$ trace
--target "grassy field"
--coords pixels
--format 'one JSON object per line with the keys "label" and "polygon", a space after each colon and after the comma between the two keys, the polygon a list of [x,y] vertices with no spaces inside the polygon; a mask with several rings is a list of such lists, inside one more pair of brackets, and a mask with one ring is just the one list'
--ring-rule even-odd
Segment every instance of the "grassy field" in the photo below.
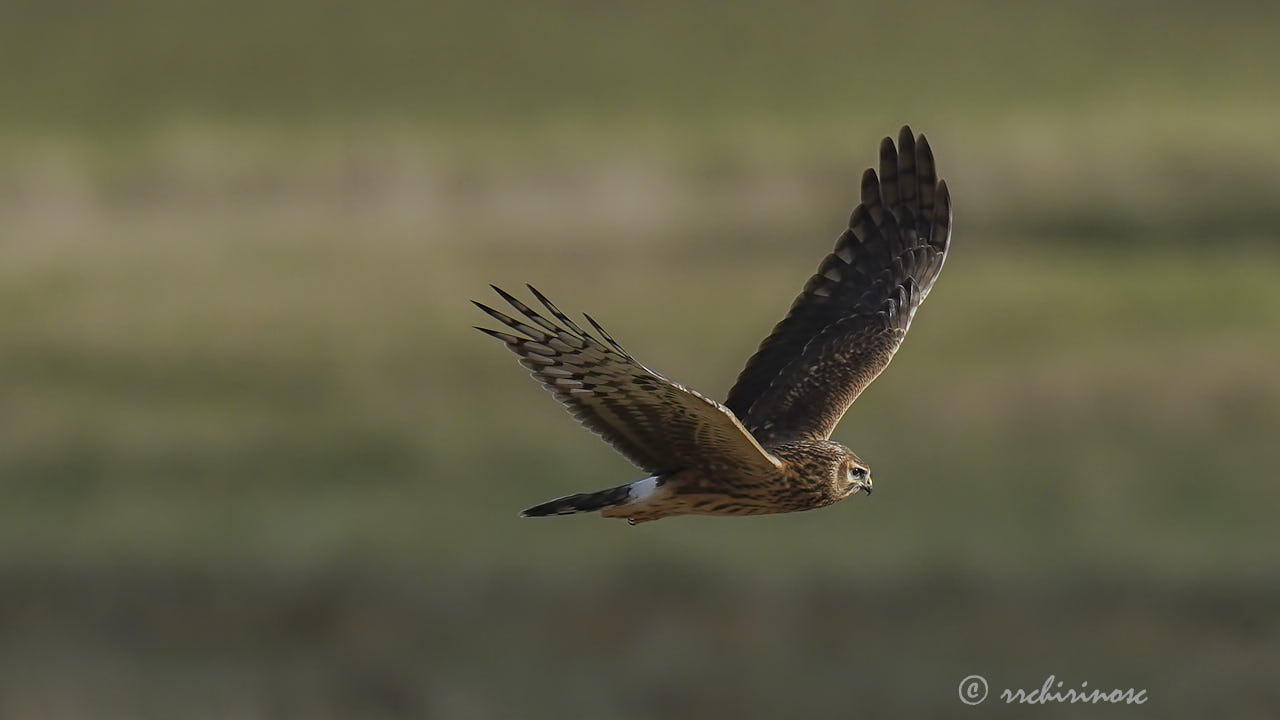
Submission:
{"label": "grassy field", "polygon": [[[0,718],[270,717],[615,718],[974,715],[956,696],[961,677],[984,673],[994,694],[981,712],[1074,718],[1078,706],[1002,707],[999,689],[1039,687],[1050,673],[1071,686],[1148,688],[1150,703],[1109,711],[1127,717],[1270,717],[1280,702],[1270,677],[1280,658],[1280,572],[1276,564],[1280,409],[1280,241],[1280,104],[1261,68],[1276,66],[1274,10],[1264,5],[939,3],[777,5],[421,4],[134,3],[78,8],[18,1],[0,12],[0,408]],[[562,413],[500,346],[469,328],[486,319],[466,301],[531,281],[567,310],[591,312],[644,363],[718,398],[839,233],[878,138],[906,120],[928,133],[956,202],[955,251],[901,353],[835,433],[873,466],[877,493],[810,514],[742,519],[674,519],[635,528],[593,517],[520,522],[517,510],[558,494],[618,484],[637,472]]]}

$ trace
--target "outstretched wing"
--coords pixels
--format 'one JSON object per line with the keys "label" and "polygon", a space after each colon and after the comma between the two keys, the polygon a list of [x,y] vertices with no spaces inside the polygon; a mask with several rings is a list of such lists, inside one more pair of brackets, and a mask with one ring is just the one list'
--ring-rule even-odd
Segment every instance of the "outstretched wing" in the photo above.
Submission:
{"label": "outstretched wing", "polygon": [[949,244],[951,225],[950,199],[945,183],[937,180],[932,152],[923,134],[916,140],[909,127],[902,127],[897,148],[887,136],[880,147],[880,175],[868,168],[862,179],[861,201],[852,214],[849,225],[797,298],[788,313],[750,359],[725,402],[764,445],[792,438],[827,439],[849,406],[888,364],[906,334],[914,313],[931,288],[943,264]]}
{"label": "outstretched wing", "polygon": [[537,380],[581,422],[639,467],[655,475],[696,467],[749,481],[767,479],[781,467],[779,461],[761,447],[732,413],[718,403],[673,382],[637,362],[588,315],[587,319],[603,338],[603,342],[579,327],[532,286],[528,287],[559,324],[549,320],[497,287],[496,291],[528,322],[521,321],[477,302],[476,306],[518,334],[476,328],[503,341]]}

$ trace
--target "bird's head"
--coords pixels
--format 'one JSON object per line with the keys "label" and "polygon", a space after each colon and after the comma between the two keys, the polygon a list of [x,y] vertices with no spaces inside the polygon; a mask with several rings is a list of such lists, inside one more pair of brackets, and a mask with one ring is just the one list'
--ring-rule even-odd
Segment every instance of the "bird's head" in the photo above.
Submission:
{"label": "bird's head", "polygon": [[770,451],[792,467],[798,477],[796,482],[805,486],[810,491],[820,494],[829,503],[840,501],[861,491],[870,494],[872,490],[871,470],[856,454],[842,444],[829,440],[814,441],[802,440],[771,447]]}
{"label": "bird's head", "polygon": [[843,495],[847,497],[862,491],[869,495],[872,491],[873,487],[870,470],[871,469],[850,451],[849,455],[841,465],[838,471],[838,482],[843,488]]}

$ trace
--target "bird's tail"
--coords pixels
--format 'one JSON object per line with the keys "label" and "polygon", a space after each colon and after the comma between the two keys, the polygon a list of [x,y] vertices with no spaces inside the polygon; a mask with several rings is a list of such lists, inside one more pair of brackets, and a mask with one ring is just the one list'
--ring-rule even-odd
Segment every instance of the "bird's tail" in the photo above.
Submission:
{"label": "bird's tail", "polygon": [[566,515],[600,510],[605,508],[628,504],[642,500],[655,491],[662,481],[655,476],[615,487],[590,493],[580,493],[562,497],[528,508],[521,513],[521,517],[537,517],[555,515]]}

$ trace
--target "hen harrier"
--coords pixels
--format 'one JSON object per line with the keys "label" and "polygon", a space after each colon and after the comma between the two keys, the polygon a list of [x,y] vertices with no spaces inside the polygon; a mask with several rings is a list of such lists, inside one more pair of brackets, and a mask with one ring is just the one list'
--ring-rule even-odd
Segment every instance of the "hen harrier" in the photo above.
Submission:
{"label": "hen harrier", "polygon": [[600,337],[587,332],[530,285],[551,320],[495,286],[494,290],[518,312],[518,319],[476,302],[478,307],[514,332],[476,328],[504,342],[538,381],[580,421],[650,476],[609,489],[566,496],[524,510],[522,517],[560,515],[600,510],[604,517],[626,518],[632,524],[683,514],[744,515],[800,511],[826,506],[873,487],[868,466],[850,449],[828,438],[849,406],[889,363],[944,264],[949,244],[952,216],[947,186],[936,178],[933,154],[925,138],[903,126],[896,146],[887,136],[880,146],[880,173],[868,168],[861,179],[861,200],[844,231],[788,311],[750,359],[723,405],[672,381],[638,362],[589,316],[584,316]]}

